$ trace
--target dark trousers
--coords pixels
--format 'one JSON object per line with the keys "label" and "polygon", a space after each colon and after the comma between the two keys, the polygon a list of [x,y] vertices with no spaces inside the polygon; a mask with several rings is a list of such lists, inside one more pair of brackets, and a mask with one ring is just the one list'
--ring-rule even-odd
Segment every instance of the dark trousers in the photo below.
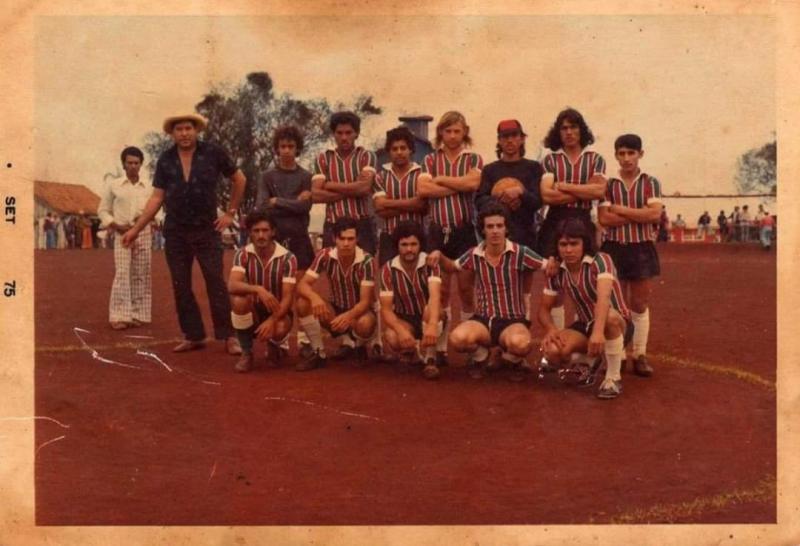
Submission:
{"label": "dark trousers", "polygon": [[180,327],[187,340],[198,341],[205,338],[205,331],[200,310],[192,290],[192,269],[194,258],[198,261],[205,281],[212,317],[216,339],[225,339],[233,334],[230,316],[231,312],[229,296],[223,276],[223,251],[221,235],[210,226],[206,227],[171,226],[171,229],[165,229],[165,256],[170,271]]}
{"label": "dark trousers", "polygon": [[[366,217],[357,220],[358,225],[357,230],[357,243],[360,248],[374,257],[377,249],[376,232],[372,218]],[[326,221],[323,226],[323,246],[327,247],[331,247],[335,246],[335,237],[333,231],[333,223]]]}

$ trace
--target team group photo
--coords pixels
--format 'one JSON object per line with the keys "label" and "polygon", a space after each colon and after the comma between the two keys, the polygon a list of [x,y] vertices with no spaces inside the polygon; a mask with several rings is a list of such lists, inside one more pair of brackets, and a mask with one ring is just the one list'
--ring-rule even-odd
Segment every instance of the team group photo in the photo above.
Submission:
{"label": "team group photo", "polygon": [[[36,523],[41,526],[99,525],[326,526],[769,524],[777,520],[777,250],[785,232],[778,223],[775,98],[768,84],[775,79],[770,20],[758,17],[496,16],[366,17],[317,18],[48,18],[37,33],[36,172],[32,183],[33,269]],[[158,40],[185,40],[170,69]],[[73,85],[57,87],[44,76],[61,66]],[[711,74],[708,59],[733,60],[737,69]],[[114,66],[108,93],[92,85]],[[748,36],[750,48],[735,47],[733,36]]]}

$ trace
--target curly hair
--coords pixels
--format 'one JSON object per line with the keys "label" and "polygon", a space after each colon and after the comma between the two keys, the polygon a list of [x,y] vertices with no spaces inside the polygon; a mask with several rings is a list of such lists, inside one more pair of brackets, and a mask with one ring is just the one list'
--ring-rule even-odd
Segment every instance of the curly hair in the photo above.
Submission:
{"label": "curly hair", "polygon": [[583,148],[595,142],[594,136],[581,114],[573,108],[566,108],[559,113],[552,127],[543,141],[544,146],[552,150],[557,150],[563,147],[560,134],[560,129],[565,120],[580,126],[580,146]]}
{"label": "curly hair", "polygon": [[361,121],[358,115],[349,111],[341,111],[333,114],[330,119],[329,127],[331,132],[335,132],[336,128],[340,125],[350,125],[356,133],[360,133],[360,125]]}
{"label": "curly hair", "polygon": [[405,126],[399,126],[386,132],[385,152],[389,152],[393,143],[399,141],[405,141],[409,149],[412,153],[415,152],[415,141],[413,133]]}
{"label": "curly hair", "polygon": [[278,150],[280,140],[287,140],[294,141],[296,148],[295,155],[298,157],[304,148],[304,136],[300,129],[293,125],[284,125],[275,129],[272,139],[272,148],[276,153]]}

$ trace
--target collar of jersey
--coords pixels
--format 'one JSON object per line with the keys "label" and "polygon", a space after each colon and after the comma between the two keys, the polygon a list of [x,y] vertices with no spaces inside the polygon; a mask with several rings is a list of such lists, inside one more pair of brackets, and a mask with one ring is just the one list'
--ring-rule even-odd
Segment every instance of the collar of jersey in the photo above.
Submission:
{"label": "collar of jersey", "polygon": [[[486,245],[485,240],[477,246],[474,251],[475,255],[482,256],[480,257],[485,257],[485,249]],[[514,244],[508,239],[506,239],[505,248],[503,254],[507,252],[513,252],[514,248]]]}
{"label": "collar of jersey", "polygon": [[[593,261],[593,257],[592,257],[587,254],[586,256],[585,254],[581,262],[583,264],[591,264]],[[561,261],[560,268],[567,270],[567,266],[565,262]]]}
{"label": "collar of jersey", "polygon": [[[427,255],[424,251],[419,253],[416,268],[417,270],[425,266],[426,262]],[[404,271],[400,261],[400,257],[399,255],[392,259],[391,263],[391,267],[399,270]]]}
{"label": "collar of jersey", "polygon": [[[287,249],[277,242],[275,242],[275,249],[268,263],[275,259],[285,255],[288,251]],[[254,255],[260,259],[253,243],[248,243],[245,247],[245,251]]]}
{"label": "collar of jersey", "polygon": [[[359,263],[365,260],[366,254],[361,248],[357,246],[355,252],[354,264]],[[329,252],[329,257],[338,261],[338,249],[334,246]]]}
{"label": "collar of jersey", "polygon": [[[414,170],[421,169],[421,166],[415,162],[412,162],[409,169],[404,176],[411,174]],[[397,176],[392,169],[392,164],[393,163],[389,162],[382,165],[383,169],[391,173],[395,176]]]}

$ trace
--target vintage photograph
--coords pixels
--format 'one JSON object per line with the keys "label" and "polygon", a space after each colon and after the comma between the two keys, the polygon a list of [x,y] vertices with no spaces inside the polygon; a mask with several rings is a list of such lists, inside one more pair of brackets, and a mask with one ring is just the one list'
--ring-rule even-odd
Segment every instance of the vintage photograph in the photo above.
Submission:
{"label": "vintage photograph", "polygon": [[32,256],[32,416],[0,413],[0,442],[24,425],[32,431],[31,517],[36,528],[100,526],[387,526],[522,528],[513,540],[522,543],[552,526],[598,526],[602,533],[650,524],[711,524],[724,531],[706,537],[737,543],[732,525],[774,526],[778,519],[778,252],[785,220],[778,213],[778,20],[768,9],[744,13],[444,13],[384,15],[360,12],[158,15],[53,14],[35,17],[31,27],[32,153],[28,216],[16,218]]}

